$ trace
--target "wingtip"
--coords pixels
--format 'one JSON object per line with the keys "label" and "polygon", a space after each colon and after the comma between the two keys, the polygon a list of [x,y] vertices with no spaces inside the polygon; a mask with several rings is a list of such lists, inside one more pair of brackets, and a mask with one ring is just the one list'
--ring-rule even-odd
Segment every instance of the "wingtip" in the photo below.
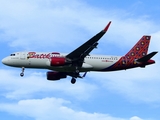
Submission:
{"label": "wingtip", "polygon": [[111,21],[109,21],[109,22],[106,27],[105,27],[103,31],[106,32],[108,29],[111,23]]}

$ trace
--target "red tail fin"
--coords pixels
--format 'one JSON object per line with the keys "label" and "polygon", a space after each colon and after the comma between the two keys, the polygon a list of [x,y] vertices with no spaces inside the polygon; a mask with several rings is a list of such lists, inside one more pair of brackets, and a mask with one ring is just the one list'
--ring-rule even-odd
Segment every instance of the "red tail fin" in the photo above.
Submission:
{"label": "red tail fin", "polygon": [[140,65],[139,63],[138,65],[136,60],[140,61],[138,62],[146,61],[147,61],[147,64],[145,63],[142,67],[146,66],[145,65],[156,63],[152,60],[148,61],[146,60],[148,60],[156,54],[158,52],[154,52],[147,55],[149,45],[151,37],[152,36],[143,36],[135,45],[125,56],[121,57],[121,59],[109,68],[108,68],[110,71],[115,70],[119,70],[132,68],[140,66]]}
{"label": "red tail fin", "polygon": [[146,55],[147,55],[149,45],[151,37],[152,36],[143,36],[135,45],[125,56],[127,59],[132,59],[130,58],[137,59],[141,58]]}

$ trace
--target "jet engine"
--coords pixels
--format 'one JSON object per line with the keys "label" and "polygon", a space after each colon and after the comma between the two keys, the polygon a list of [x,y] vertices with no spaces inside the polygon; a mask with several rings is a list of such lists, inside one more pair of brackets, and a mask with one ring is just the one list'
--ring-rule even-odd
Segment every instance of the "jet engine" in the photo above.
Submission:
{"label": "jet engine", "polygon": [[50,61],[50,65],[53,66],[62,66],[66,64],[66,58],[62,57],[52,57]]}
{"label": "jet engine", "polygon": [[56,72],[51,71],[47,72],[47,80],[54,80],[52,81],[60,80],[62,78],[66,78],[67,76],[65,73],[61,72]]}

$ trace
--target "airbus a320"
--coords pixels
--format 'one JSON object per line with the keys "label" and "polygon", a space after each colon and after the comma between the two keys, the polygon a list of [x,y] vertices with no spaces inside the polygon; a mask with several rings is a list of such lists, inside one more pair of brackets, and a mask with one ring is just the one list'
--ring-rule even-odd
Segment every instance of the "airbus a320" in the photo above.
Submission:
{"label": "airbus a320", "polygon": [[[151,59],[157,52],[157,51],[149,53],[150,54],[147,53],[151,37],[152,36],[146,35],[142,36],[142,37],[133,47],[128,53],[123,56],[98,55],[91,55],[90,52],[98,46],[98,42],[102,36],[106,33],[111,23],[111,20],[106,27],[86,42],[76,49],[69,53],[49,52],[37,52],[33,51],[25,52],[17,52],[10,54],[10,56],[4,58],[2,61],[3,64],[14,67],[18,67],[22,69],[22,71],[19,75],[23,77],[25,68],[27,68],[48,69],[49,70],[46,75],[48,80],[54,81],[59,80],[68,76],[71,76],[71,82],[73,85],[76,81],[76,78],[81,78],[85,77],[87,72],[92,71],[97,71],[101,72],[110,71],[124,70],[137,67],[141,67],[143,68],[148,65],[156,63],[155,62],[155,61]],[[83,73],[82,75],[79,73]]]}

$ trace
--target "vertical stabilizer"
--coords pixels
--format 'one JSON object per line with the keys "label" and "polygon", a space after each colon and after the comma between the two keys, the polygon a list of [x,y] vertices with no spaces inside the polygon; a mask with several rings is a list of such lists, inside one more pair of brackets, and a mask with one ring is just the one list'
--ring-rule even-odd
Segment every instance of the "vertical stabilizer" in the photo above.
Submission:
{"label": "vertical stabilizer", "polygon": [[133,47],[126,55],[121,57],[116,63],[104,70],[112,71],[117,70],[121,70],[125,69],[125,70],[130,68],[139,67],[145,67],[147,65],[156,63],[154,62],[156,61],[149,59],[152,58],[156,53],[157,55],[157,52],[153,52],[149,54],[147,54],[148,50],[151,37],[146,35],[147,36],[143,36]]}
{"label": "vertical stabilizer", "polygon": [[135,45],[125,56],[127,59],[133,59],[131,58],[136,59],[137,59],[141,58],[146,55],[147,55],[149,45],[151,37],[152,36],[143,36]]}

